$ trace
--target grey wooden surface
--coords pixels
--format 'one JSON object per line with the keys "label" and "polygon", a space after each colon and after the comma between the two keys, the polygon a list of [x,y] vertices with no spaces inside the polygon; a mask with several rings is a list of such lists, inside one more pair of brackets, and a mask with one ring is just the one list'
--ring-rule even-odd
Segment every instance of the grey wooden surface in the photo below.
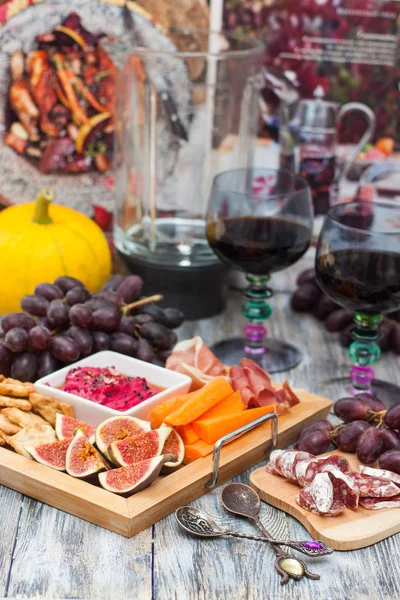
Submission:
{"label": "grey wooden surface", "polygon": [[[282,587],[272,566],[273,554],[264,544],[236,539],[203,541],[187,536],[178,529],[172,515],[129,540],[0,486],[1,525],[0,532],[0,598],[76,599],[95,600],[174,600],[211,600],[217,599],[250,600],[291,599],[318,600],[391,599],[400,598],[400,576],[398,567],[400,552],[400,534],[371,547],[353,552],[337,552],[329,557],[316,560],[307,559],[310,569],[321,574],[321,581],[301,580]],[[311,253],[298,264],[271,279],[276,294],[272,300],[273,313],[268,326],[271,335],[296,343],[304,352],[303,362],[291,372],[274,376],[278,381],[288,377],[292,384],[316,392],[325,393],[321,381],[347,373],[348,363],[346,353],[339,345],[335,336],[325,334],[323,327],[308,315],[297,315],[290,310],[289,298],[297,273],[312,264]],[[183,325],[181,339],[199,334],[209,343],[241,331],[243,323],[239,308],[241,303],[240,293],[232,291],[226,313],[215,318]],[[294,519],[263,503],[261,517],[270,533],[278,536],[304,539],[309,535]],[[193,503],[208,513],[219,523],[243,531],[253,532],[251,525],[224,513],[219,504],[219,488]],[[400,383],[398,360],[394,355],[385,354],[376,368],[378,378]],[[236,479],[248,483],[249,470]]]}

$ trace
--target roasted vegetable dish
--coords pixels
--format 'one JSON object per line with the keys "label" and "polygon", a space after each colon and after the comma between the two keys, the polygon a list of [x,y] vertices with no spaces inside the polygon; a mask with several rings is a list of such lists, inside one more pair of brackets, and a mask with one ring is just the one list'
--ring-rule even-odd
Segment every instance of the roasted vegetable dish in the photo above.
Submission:
{"label": "roasted vegetable dish", "polygon": [[80,17],[76,13],[72,13],[51,32],[36,37],[36,48],[26,55],[21,51],[16,51],[11,57],[10,66],[11,76],[6,117],[7,129],[4,142],[19,154],[34,160],[41,172],[73,174],[96,170],[104,173],[109,167],[112,150],[114,122],[115,68],[110,58],[99,43],[102,35],[93,35],[82,26]]}

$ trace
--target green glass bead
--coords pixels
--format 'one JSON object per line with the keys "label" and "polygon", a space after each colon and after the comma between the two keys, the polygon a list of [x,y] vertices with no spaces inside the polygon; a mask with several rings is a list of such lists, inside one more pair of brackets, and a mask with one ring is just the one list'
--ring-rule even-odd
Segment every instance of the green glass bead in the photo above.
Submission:
{"label": "green glass bead", "polygon": [[379,325],[382,319],[382,315],[378,314],[365,313],[355,312],[354,315],[354,320],[359,327],[367,328],[376,329]]}
{"label": "green glass bead", "polygon": [[252,300],[248,300],[242,307],[242,312],[243,316],[251,321],[258,323],[262,323],[266,319],[270,317],[272,311],[270,306],[266,303]]}
{"label": "green glass bead", "polygon": [[244,295],[248,298],[252,299],[256,299],[260,300],[269,299],[273,294],[272,290],[268,288],[264,288],[260,289],[248,287],[244,292]]}
{"label": "green glass bead", "polygon": [[367,366],[372,364],[380,358],[381,351],[378,345],[373,342],[364,342],[357,340],[350,345],[348,350],[350,358],[358,365],[363,366]]}

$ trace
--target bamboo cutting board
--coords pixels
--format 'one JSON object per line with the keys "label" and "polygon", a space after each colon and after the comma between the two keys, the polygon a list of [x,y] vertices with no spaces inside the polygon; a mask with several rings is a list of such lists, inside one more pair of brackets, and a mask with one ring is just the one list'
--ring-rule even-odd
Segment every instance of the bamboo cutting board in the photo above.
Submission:
{"label": "bamboo cutting board", "polygon": [[[207,493],[210,489],[205,487],[211,476],[213,465],[212,455],[195,461],[164,477],[160,477],[148,488],[126,499],[96,486],[40,464],[4,448],[0,448],[0,483],[17,491],[129,538],[170,514],[179,507],[186,504]],[[265,459],[271,447],[271,424],[267,422],[223,447],[221,451],[219,484],[233,477]],[[278,420],[278,446],[285,447],[296,439],[301,428],[310,423],[326,417],[332,405],[331,401],[302,390],[295,390],[301,402],[291,409],[290,413],[280,416]]]}
{"label": "bamboo cutting board", "polygon": [[[367,510],[359,506],[356,511],[347,510],[337,517],[322,517],[307,511],[299,506],[296,501],[296,496],[300,489],[297,485],[277,475],[270,474],[263,467],[253,471],[250,477],[250,484],[259,494],[262,500],[275,507],[291,515],[299,521],[315,539],[320,539],[334,549],[342,551],[360,549],[378,542],[390,536],[400,532],[400,509],[396,508],[376,510]],[[346,457],[353,469],[358,471],[360,463],[355,455],[337,451],[333,453]]]}

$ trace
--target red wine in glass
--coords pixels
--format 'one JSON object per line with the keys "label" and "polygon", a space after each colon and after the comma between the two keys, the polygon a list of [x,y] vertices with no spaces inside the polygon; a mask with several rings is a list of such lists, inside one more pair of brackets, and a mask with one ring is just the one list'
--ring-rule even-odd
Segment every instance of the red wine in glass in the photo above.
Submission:
{"label": "red wine in glass", "polygon": [[285,218],[262,216],[241,216],[239,217],[232,217],[209,223],[207,227],[207,235],[210,246],[219,257],[230,263],[236,268],[248,273],[262,275],[282,270],[296,262],[307,251],[310,241],[310,228],[289,218]]}
{"label": "red wine in glass", "polygon": [[[354,326],[352,332],[353,340],[348,351],[353,364],[350,373],[350,378],[339,378],[325,382],[325,385],[340,385],[348,393],[356,394],[361,392],[374,393],[388,406],[398,401],[400,391],[399,387],[390,382],[376,380],[372,366],[380,357],[380,348],[377,342],[380,337],[379,326],[383,315],[398,310],[400,305],[400,209],[397,205],[380,202],[353,202],[339,204],[329,210],[325,218],[318,242],[316,257],[316,270],[317,280],[323,291],[344,308],[354,311]],[[334,395],[327,389],[325,393],[330,396]]]}

